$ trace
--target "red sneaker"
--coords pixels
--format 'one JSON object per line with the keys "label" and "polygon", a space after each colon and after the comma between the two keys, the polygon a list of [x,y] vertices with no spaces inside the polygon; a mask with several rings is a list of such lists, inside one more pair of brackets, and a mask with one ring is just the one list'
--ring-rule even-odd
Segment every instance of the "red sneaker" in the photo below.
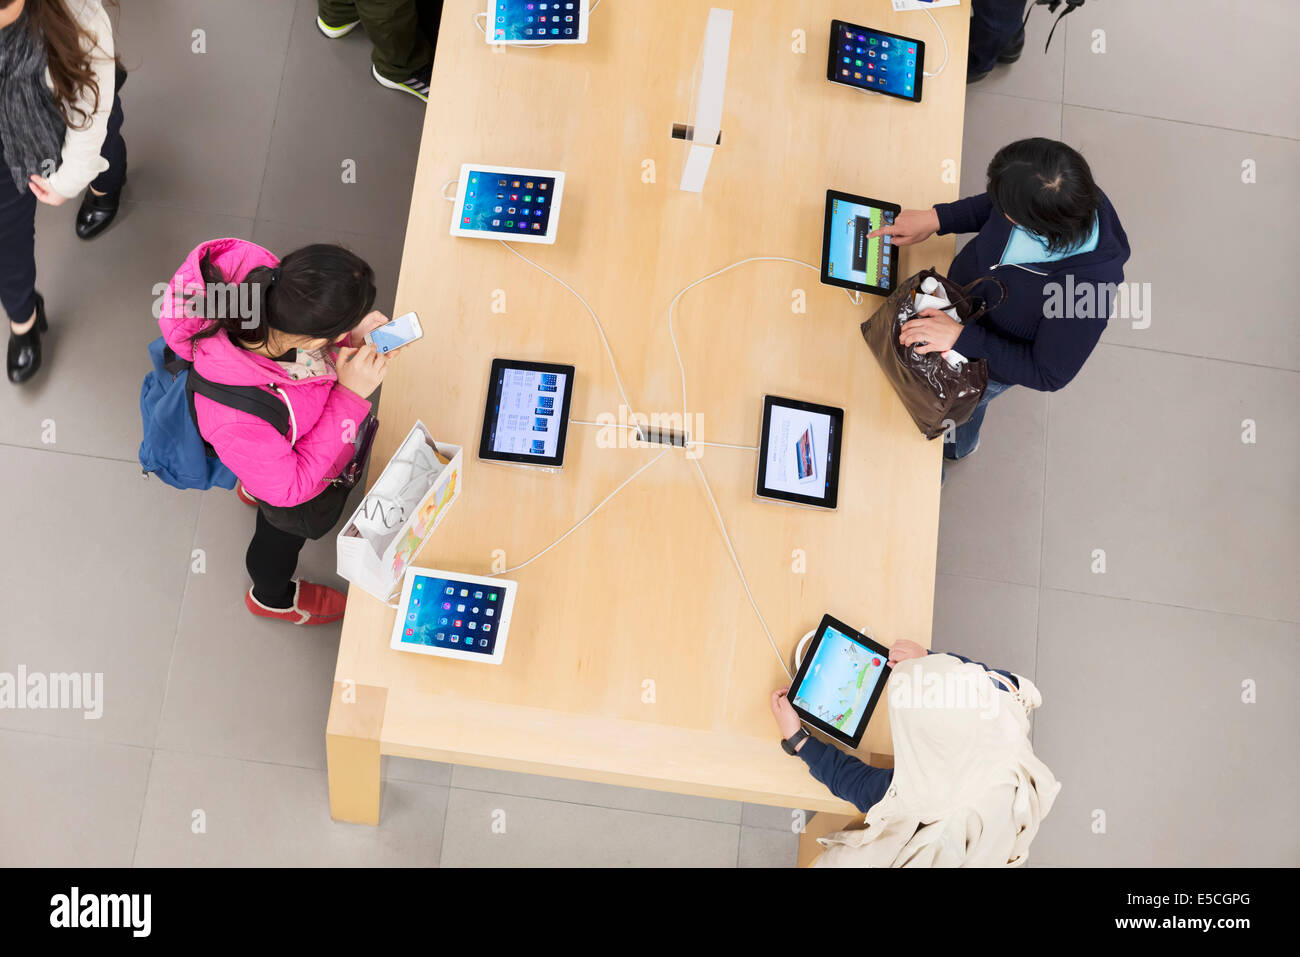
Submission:
{"label": "red sneaker", "polygon": [[235,489],[237,498],[246,505],[255,507],[260,503],[248,493],[247,493],[241,482],[237,482]]}
{"label": "red sneaker", "polygon": [[254,598],[251,586],[245,597],[246,606],[253,615],[286,621],[298,625],[321,625],[335,622],[343,618],[346,602],[344,593],[329,587],[295,579],[295,599],[292,607],[287,609],[276,609],[267,607]]}

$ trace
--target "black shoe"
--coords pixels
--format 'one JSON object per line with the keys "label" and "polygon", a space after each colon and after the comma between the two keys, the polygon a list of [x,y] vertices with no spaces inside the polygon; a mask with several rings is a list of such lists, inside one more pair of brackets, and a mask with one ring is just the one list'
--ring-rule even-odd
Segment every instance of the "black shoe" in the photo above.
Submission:
{"label": "black shoe", "polygon": [[1025,33],[1023,27],[1021,30],[1009,45],[1003,49],[997,58],[997,63],[1008,64],[1016,62],[1021,57],[1025,42]]}
{"label": "black shoe", "polygon": [[39,369],[42,357],[40,335],[48,330],[43,298],[38,292],[35,321],[29,331],[21,335],[11,332],[7,356],[7,370],[9,380],[15,384],[20,384],[32,378]]}
{"label": "black shoe", "polygon": [[75,231],[78,237],[84,240],[93,239],[107,229],[117,215],[122,191],[122,185],[117,190],[99,197],[88,187],[76,217]]}
{"label": "black shoe", "polygon": [[977,73],[968,70],[966,82],[968,85],[979,81],[987,77],[992,72],[992,68]]}

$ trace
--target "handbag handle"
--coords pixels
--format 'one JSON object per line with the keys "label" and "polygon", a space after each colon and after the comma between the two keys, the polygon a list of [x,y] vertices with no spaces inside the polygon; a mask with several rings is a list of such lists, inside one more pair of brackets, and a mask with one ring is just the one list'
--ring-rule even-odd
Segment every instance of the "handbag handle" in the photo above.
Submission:
{"label": "handbag handle", "polygon": [[[986,275],[982,276],[963,286],[958,287],[968,305],[972,298],[971,292],[982,283],[991,282],[996,285],[1000,293],[999,298],[995,306],[1001,304],[1005,301],[1008,294],[1006,285],[998,278]],[[979,318],[988,312],[990,308],[986,302],[964,319],[963,323],[971,322]]]}

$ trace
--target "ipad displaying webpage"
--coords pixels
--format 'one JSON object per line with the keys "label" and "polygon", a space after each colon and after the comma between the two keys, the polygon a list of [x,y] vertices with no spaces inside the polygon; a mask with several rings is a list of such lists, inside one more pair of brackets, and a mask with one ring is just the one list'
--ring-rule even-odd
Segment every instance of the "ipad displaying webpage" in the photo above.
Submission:
{"label": "ipad displaying webpage", "polygon": [[829,725],[850,735],[855,731],[878,683],[885,678],[886,659],[830,626],[817,648],[816,654],[793,700],[794,704]]}
{"label": "ipad displaying webpage", "polygon": [[832,198],[831,216],[832,220],[827,255],[828,274],[833,278],[889,289],[890,261],[894,251],[889,236],[867,239],[868,232],[894,222],[894,214],[874,207]]}
{"label": "ipad displaying webpage", "polygon": [[545,235],[548,229],[555,187],[555,178],[518,174],[501,174],[475,170],[470,172],[461,217],[460,229],[509,234]]}
{"label": "ipad displaying webpage", "polygon": [[829,415],[788,408],[773,404],[768,435],[768,456],[764,483],[767,490],[825,498],[827,491],[831,446],[832,419]]}
{"label": "ipad displaying webpage", "polygon": [[491,447],[494,452],[532,455],[549,458],[557,455],[561,426],[560,420],[567,381],[567,374],[508,368],[502,370],[497,387],[498,398]]}
{"label": "ipad displaying webpage", "polygon": [[493,26],[494,40],[501,42],[546,40],[552,42],[578,39],[581,32],[581,4],[575,0],[562,0],[558,2],[540,2],[536,0],[496,0],[496,22]]}
{"label": "ipad displaying webpage", "polygon": [[493,653],[505,592],[499,587],[417,575],[412,588],[410,602],[406,610],[401,640],[405,643],[446,648],[489,655]]}

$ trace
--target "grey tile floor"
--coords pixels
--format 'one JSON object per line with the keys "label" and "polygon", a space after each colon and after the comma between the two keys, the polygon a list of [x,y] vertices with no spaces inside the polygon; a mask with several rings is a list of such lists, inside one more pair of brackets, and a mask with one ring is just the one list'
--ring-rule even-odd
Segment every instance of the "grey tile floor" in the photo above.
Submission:
{"label": "grey tile floor", "polygon": [[[390,758],[380,827],[333,824],[325,800],[323,733],[338,630],[302,633],[249,618],[238,603],[249,515],[231,496],[180,494],[141,478],[135,460],[142,344],[153,335],[152,292],[200,239],[237,234],[282,250],[310,241],[342,241],[373,262],[381,278],[381,308],[391,308],[421,121],[419,104],[373,83],[361,34],[331,43],[314,32],[311,0],[125,0],[119,41],[133,74],[124,93],[132,168],[125,209],[110,233],[88,246],[72,237],[72,207],[40,211],[37,254],[51,317],[50,366],[30,389],[0,388],[0,497],[6,505],[0,671],[102,671],[109,704],[99,721],[71,712],[0,710],[0,864],[605,865],[790,866],[797,845],[788,810]],[[1025,135],[1057,136],[1082,148],[1123,217],[1134,251],[1127,277],[1153,290],[1150,326],[1115,321],[1080,378],[1055,396],[1013,390],[991,407],[980,454],[951,469],[943,496],[933,643],[1033,676],[1046,700],[1035,720],[1035,746],[1065,786],[1034,847],[1033,863],[1056,866],[1300,864],[1300,831],[1291,808],[1300,777],[1293,732],[1300,722],[1300,430],[1300,334],[1291,314],[1300,156],[1297,86],[1286,65],[1298,14],[1289,0],[1259,0],[1225,18],[1214,0],[1093,0],[1063,23],[1043,56],[1047,16],[1036,12],[1023,60],[969,89],[962,165],[963,193],[981,189],[983,167],[1000,144]],[[329,579],[334,558],[327,542],[304,552],[304,572]],[[1207,71],[1201,53],[1208,43],[1232,54],[1232,69]],[[339,165],[354,159],[358,182],[343,184]],[[193,53],[193,30],[205,30],[206,53]],[[1245,419],[1255,422],[1255,442],[1241,441]]]}

